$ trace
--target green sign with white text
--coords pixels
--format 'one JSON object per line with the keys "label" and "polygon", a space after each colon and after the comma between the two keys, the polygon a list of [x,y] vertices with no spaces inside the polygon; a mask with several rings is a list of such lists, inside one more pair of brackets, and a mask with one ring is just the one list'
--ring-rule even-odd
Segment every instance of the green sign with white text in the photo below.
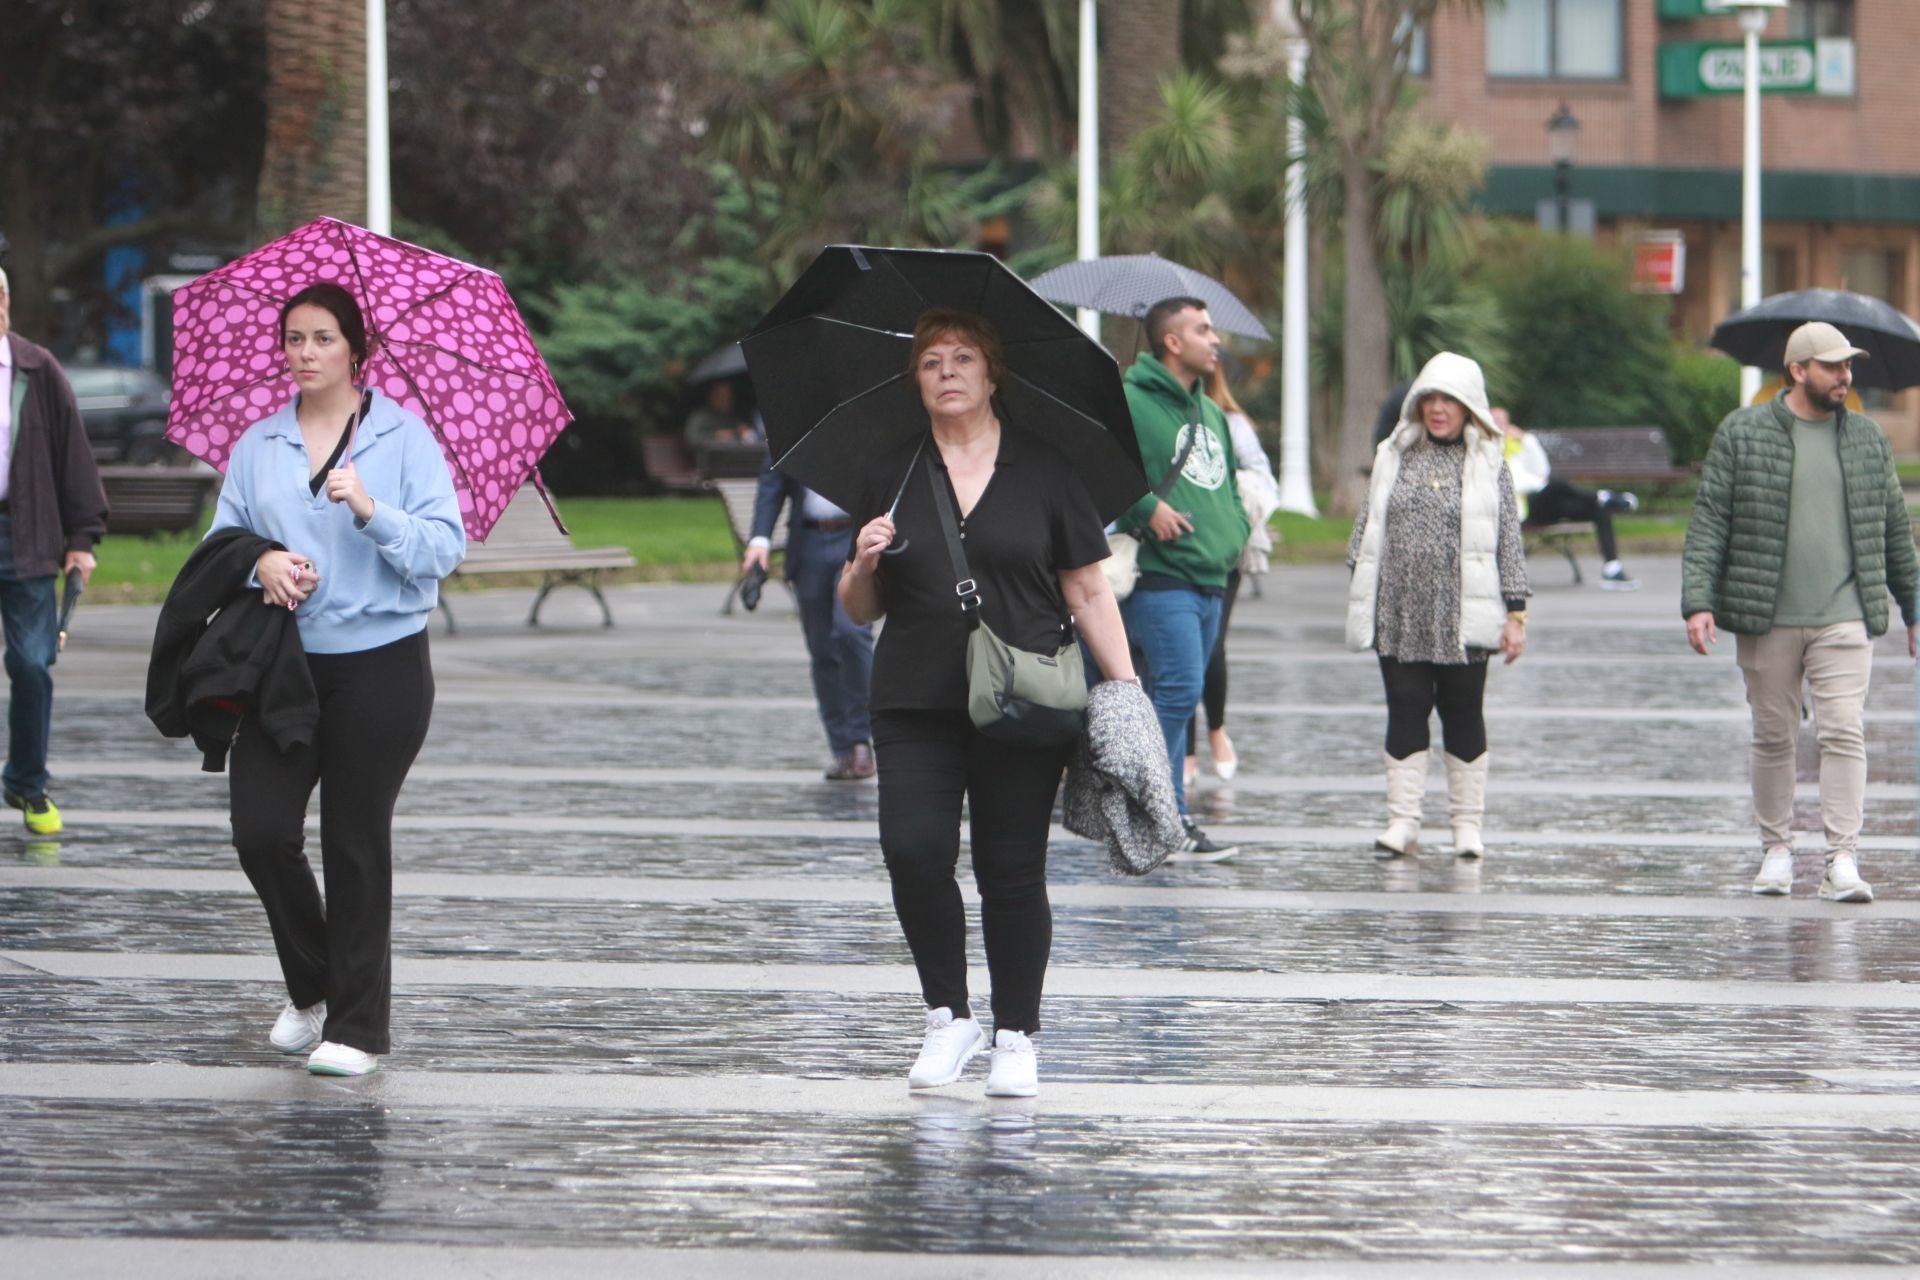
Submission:
{"label": "green sign with white text", "polygon": [[[1694,98],[1744,92],[1746,51],[1741,43],[1690,42],[1661,45],[1659,51],[1659,87],[1661,96],[1669,98]],[[1763,42],[1760,47],[1760,89],[1765,94],[1813,94],[1819,90],[1819,62],[1813,40]]]}

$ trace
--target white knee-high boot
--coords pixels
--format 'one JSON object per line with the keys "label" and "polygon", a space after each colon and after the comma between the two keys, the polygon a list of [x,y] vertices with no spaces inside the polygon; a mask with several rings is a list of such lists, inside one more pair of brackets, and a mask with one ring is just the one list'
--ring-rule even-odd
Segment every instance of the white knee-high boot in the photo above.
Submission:
{"label": "white knee-high boot", "polygon": [[1444,756],[1447,772],[1454,851],[1459,857],[1480,858],[1485,852],[1481,834],[1490,753],[1484,752],[1472,762],[1465,762],[1449,753]]}
{"label": "white knee-high boot", "polygon": [[1389,824],[1375,840],[1376,856],[1393,857],[1416,852],[1423,814],[1423,804],[1429,752],[1422,750],[1402,759],[1385,756]]}

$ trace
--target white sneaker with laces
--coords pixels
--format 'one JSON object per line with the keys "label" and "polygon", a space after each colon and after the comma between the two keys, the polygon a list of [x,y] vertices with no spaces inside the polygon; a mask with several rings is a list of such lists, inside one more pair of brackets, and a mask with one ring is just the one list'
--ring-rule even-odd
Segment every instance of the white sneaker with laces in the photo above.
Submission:
{"label": "white sneaker with laces", "polygon": [[307,1068],[310,1073],[318,1075],[356,1077],[371,1074],[378,1070],[379,1062],[376,1056],[344,1044],[323,1041],[308,1058]]}
{"label": "white sneaker with laces", "polygon": [[277,1018],[269,1036],[270,1042],[277,1051],[290,1054],[309,1051],[321,1041],[326,1015],[326,1007],[324,1000],[304,1010],[296,1008],[290,1001]]}
{"label": "white sneaker with laces", "polygon": [[909,1074],[909,1089],[926,1089],[947,1086],[958,1080],[968,1062],[987,1047],[988,1037],[978,1021],[972,1018],[956,1018],[950,1009],[943,1007],[929,1010],[927,1014],[927,1030],[922,1049]]}
{"label": "white sneaker with laces", "polygon": [[1869,903],[1873,901],[1872,887],[1859,876],[1855,854],[1849,853],[1836,853],[1829,859],[1825,875],[1818,891],[1818,896],[1825,900],[1847,903]]}
{"label": "white sneaker with laces", "polygon": [[1024,1033],[1007,1029],[998,1029],[995,1035],[985,1093],[991,1097],[1032,1097],[1037,1095],[1037,1058],[1030,1038]]}
{"label": "white sneaker with laces", "polygon": [[1791,892],[1794,870],[1792,850],[1783,844],[1767,848],[1761,867],[1752,884],[1751,893],[1760,896],[1788,896]]}

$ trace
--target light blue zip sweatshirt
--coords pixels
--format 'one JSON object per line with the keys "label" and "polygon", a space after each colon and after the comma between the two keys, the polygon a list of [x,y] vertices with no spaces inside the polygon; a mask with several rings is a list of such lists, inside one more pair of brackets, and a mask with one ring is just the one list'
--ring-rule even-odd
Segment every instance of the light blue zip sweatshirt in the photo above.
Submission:
{"label": "light blue zip sweatshirt", "polygon": [[458,567],[465,554],[464,528],[447,464],[437,441],[421,419],[375,389],[367,417],[357,429],[347,454],[375,508],[371,520],[362,525],[347,506],[311,492],[312,467],[295,416],[295,400],[247,429],[233,449],[210,533],[239,526],[311,557],[321,580],[297,611],[302,646],[311,654],[362,652],[411,636],[424,628],[437,602],[438,582]]}

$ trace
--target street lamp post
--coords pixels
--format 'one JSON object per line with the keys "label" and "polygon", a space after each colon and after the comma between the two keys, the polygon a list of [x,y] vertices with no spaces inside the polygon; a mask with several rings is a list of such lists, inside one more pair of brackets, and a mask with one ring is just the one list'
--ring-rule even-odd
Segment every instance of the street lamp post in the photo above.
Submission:
{"label": "street lamp post", "polygon": [[[1308,431],[1308,236],[1304,169],[1305,127],[1290,99],[1287,126],[1288,160],[1285,183],[1285,226],[1283,251],[1282,400],[1279,510],[1313,517],[1318,515],[1312,490]],[[1288,0],[1273,0],[1273,22],[1285,44],[1290,87],[1304,83],[1310,47]]]}
{"label": "street lamp post", "polygon": [[1563,235],[1571,233],[1570,180],[1577,140],[1581,125],[1564,100],[1546,125],[1549,153],[1552,166],[1557,230]]}
{"label": "street lamp post", "polygon": [[388,109],[388,79],[385,0],[366,0],[366,21],[367,228],[379,234],[391,235],[391,199]]}
{"label": "street lamp post", "polygon": [[[1761,258],[1760,115],[1760,39],[1774,10],[1785,9],[1788,0],[1720,0],[1719,8],[1736,9],[1744,36],[1744,100],[1742,210],[1741,309],[1752,307],[1761,300],[1762,276]],[[1740,404],[1750,403],[1760,389],[1761,371],[1753,367],[1742,367]]]}
{"label": "street lamp post", "polygon": [[[1097,15],[1096,0],[1081,0],[1080,16],[1077,206],[1077,260],[1086,261],[1099,257],[1099,209]],[[1077,321],[1083,332],[1097,343],[1101,338],[1099,313],[1092,308],[1078,308]]]}

